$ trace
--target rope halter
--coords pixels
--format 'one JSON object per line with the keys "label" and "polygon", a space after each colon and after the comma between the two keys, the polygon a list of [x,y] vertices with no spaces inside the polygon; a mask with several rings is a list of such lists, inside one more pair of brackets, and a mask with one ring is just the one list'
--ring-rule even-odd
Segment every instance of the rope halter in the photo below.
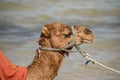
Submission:
{"label": "rope halter", "polygon": [[74,27],[73,25],[71,26],[73,39],[72,42],[69,42],[71,43],[66,46],[62,48],[51,48],[43,46],[41,46],[38,48],[42,50],[55,51],[65,51],[69,52],[72,51],[67,49],[73,46],[78,44],[76,44],[76,39]]}
{"label": "rope halter", "polygon": [[[43,46],[40,46],[38,50],[40,49],[41,50],[54,51],[61,51],[71,52],[73,51],[67,49],[71,47],[73,46],[77,49],[77,52],[78,52],[84,57],[87,55],[83,53],[85,52],[82,52],[80,47],[79,46],[78,44],[77,46],[76,40],[76,36],[75,32],[74,25],[73,25],[71,26],[73,39],[71,43],[66,46],[62,48],[51,48]],[[76,51],[74,51],[72,52],[76,52]]]}

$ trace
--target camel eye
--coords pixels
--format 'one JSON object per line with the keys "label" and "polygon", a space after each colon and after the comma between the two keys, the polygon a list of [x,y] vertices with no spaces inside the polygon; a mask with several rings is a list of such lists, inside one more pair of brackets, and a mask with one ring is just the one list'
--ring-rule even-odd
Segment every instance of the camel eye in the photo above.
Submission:
{"label": "camel eye", "polygon": [[63,34],[65,38],[69,38],[71,35],[71,33],[67,34]]}

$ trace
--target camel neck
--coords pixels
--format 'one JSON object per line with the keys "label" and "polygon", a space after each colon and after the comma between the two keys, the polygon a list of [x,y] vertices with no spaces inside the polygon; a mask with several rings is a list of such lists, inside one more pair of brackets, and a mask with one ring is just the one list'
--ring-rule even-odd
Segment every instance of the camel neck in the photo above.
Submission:
{"label": "camel neck", "polygon": [[53,80],[57,74],[59,68],[64,57],[64,56],[59,53],[61,52],[54,52],[48,51],[40,50],[40,57],[37,55],[35,56],[33,62],[27,67],[28,71],[28,75],[27,80],[31,79],[32,78],[36,80],[39,80],[41,77],[41,80],[42,80],[43,77],[43,80]]}

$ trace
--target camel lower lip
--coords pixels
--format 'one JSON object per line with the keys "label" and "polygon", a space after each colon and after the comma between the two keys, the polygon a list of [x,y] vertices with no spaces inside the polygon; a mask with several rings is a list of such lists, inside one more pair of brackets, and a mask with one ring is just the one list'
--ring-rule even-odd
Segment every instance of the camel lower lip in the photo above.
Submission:
{"label": "camel lower lip", "polygon": [[93,40],[84,40],[81,42],[86,43],[93,43]]}
{"label": "camel lower lip", "polygon": [[93,41],[91,40],[86,40],[83,42],[88,43],[93,43]]}

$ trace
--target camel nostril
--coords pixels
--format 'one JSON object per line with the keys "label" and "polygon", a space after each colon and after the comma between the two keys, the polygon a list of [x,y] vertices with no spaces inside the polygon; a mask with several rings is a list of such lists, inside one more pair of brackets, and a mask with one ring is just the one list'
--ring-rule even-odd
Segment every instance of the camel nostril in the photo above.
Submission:
{"label": "camel nostril", "polygon": [[85,29],[84,32],[86,34],[91,34],[93,32],[91,30],[87,29]]}

